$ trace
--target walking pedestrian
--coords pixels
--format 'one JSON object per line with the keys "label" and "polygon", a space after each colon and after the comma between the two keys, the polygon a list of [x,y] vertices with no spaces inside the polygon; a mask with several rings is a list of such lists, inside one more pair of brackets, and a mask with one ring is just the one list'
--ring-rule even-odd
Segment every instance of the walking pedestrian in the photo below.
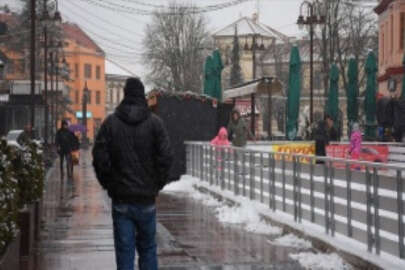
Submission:
{"label": "walking pedestrian", "polygon": [[212,140],[210,141],[211,145],[218,146],[229,146],[230,144],[229,140],[228,139],[228,133],[226,128],[225,127],[221,127],[219,131],[217,136]]}
{"label": "walking pedestrian", "polygon": [[254,139],[254,137],[245,123],[241,118],[240,113],[238,110],[234,109],[231,114],[231,118],[228,125],[228,130],[233,147],[234,146],[239,147],[243,147],[246,145],[248,138],[250,138]]}
{"label": "walking pedestrian", "polygon": [[124,98],[113,114],[107,117],[101,126],[96,138],[93,150],[93,164],[97,178],[102,187],[106,189],[112,200],[112,213],[117,270],[134,270],[135,247],[139,255],[139,270],[154,270],[158,268],[155,234],[156,234],[156,215],[155,200],[159,192],[169,180],[176,180],[169,177],[169,173],[173,158],[168,135],[161,119],[149,111],[145,97],[144,85],[138,78],[128,78],[124,90]]}
{"label": "walking pedestrian", "polygon": [[61,124],[61,128],[57,132],[55,138],[55,142],[56,148],[60,158],[60,169],[61,179],[64,180],[64,164],[66,161],[66,170],[68,179],[72,179],[73,175],[72,150],[73,152],[79,148],[79,143],[77,138],[72,131],[68,130],[68,122],[64,119]]}

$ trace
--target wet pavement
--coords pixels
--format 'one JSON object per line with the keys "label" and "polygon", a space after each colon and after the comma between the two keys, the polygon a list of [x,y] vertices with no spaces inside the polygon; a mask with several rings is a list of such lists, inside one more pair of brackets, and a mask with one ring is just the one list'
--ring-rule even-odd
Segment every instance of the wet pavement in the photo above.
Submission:
{"label": "wet pavement", "polygon": [[[172,193],[162,193],[159,197],[157,205],[158,231],[157,235],[159,263],[159,269],[174,270],[188,269],[193,270],[259,270],[282,269],[301,269],[297,262],[291,260],[288,256],[294,249],[271,245],[268,241],[272,236],[250,233],[236,226],[229,226],[219,223],[216,218],[213,209],[180,194]],[[110,201],[97,182],[91,164],[90,154],[87,152],[82,154],[80,166],[76,166],[73,181],[60,181],[59,171],[54,168],[47,182],[43,205],[43,228],[41,234],[41,240],[38,244],[30,265],[23,268],[33,270],[108,270],[115,269],[115,261],[112,228]]]}

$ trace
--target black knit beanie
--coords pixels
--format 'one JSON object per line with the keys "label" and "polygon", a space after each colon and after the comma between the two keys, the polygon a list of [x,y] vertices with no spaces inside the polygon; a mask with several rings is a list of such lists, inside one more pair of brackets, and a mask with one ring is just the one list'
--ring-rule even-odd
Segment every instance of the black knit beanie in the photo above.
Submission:
{"label": "black knit beanie", "polygon": [[140,79],[133,77],[131,77],[127,79],[126,82],[124,89],[124,93],[127,98],[127,96],[138,97],[145,97],[145,93],[144,86]]}

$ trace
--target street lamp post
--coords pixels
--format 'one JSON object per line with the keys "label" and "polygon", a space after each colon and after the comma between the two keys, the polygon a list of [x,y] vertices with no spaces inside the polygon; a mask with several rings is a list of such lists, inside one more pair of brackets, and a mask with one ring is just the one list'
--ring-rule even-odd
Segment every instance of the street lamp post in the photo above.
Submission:
{"label": "street lamp post", "polygon": [[45,146],[48,146],[48,136],[49,114],[48,93],[48,26],[50,19],[49,12],[48,14],[47,8],[46,1],[44,1],[44,9],[43,14],[41,20],[43,24],[44,49],[44,104],[45,108],[44,113],[45,128],[44,133],[44,140]]}
{"label": "street lamp post", "polygon": [[83,147],[86,148],[87,148],[88,144],[87,129],[87,107],[89,90],[87,86],[87,80],[85,83],[84,91],[83,89],[82,107],[82,123],[84,127],[83,140]]}
{"label": "street lamp post", "polygon": [[[323,4],[317,0],[309,1],[304,1],[301,5],[300,10],[300,14],[297,21],[298,26],[299,26],[301,30],[303,26],[307,26],[309,28],[310,42],[310,122],[313,123],[313,42],[314,30],[316,25],[320,25],[325,23],[326,18],[325,16],[325,12]],[[303,15],[304,8],[306,11],[306,16]]]}
{"label": "street lamp post", "polygon": [[30,89],[31,101],[30,124],[33,129],[35,125],[35,82],[36,50],[36,15],[36,0],[31,0],[30,5],[31,28],[30,43]]}

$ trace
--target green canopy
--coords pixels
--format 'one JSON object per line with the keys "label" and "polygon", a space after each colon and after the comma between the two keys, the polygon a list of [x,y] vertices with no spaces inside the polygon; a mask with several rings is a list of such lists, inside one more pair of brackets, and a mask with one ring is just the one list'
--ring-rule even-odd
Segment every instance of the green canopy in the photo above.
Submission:
{"label": "green canopy", "polygon": [[347,109],[348,127],[349,137],[351,133],[351,127],[353,123],[358,121],[358,101],[357,99],[359,94],[358,83],[358,65],[356,59],[352,58],[349,61],[348,74],[347,72],[348,80],[348,86],[346,90],[347,100]]}
{"label": "green canopy", "polygon": [[300,100],[301,84],[301,62],[298,48],[294,46],[291,51],[289,69],[288,93],[287,104],[287,113],[286,134],[288,140],[292,140],[296,139],[298,128],[298,120]]}
{"label": "green canopy", "polygon": [[213,77],[213,82],[214,80],[213,87],[213,91],[211,96],[215,98],[220,101],[222,101],[222,85],[221,87],[222,78],[221,74],[224,67],[222,61],[220,53],[218,49],[216,49],[213,53],[212,57],[214,74]]}
{"label": "green canopy", "polygon": [[329,75],[330,79],[329,88],[328,98],[326,106],[326,113],[332,117],[336,125],[338,121],[339,105],[338,93],[339,75],[339,70],[338,68],[334,63],[331,67],[330,73]]}
{"label": "green canopy", "polygon": [[212,96],[214,92],[214,65],[212,56],[207,56],[204,67],[204,94],[208,96]]}
{"label": "green canopy", "polygon": [[365,137],[370,140],[374,140],[376,136],[376,83],[377,63],[375,55],[372,51],[368,55],[365,66],[365,70],[367,77],[366,93],[365,94],[364,107],[366,119]]}
{"label": "green canopy", "polygon": [[[403,75],[402,86],[402,91],[400,97],[400,99],[405,99],[405,74]],[[404,54],[402,63],[404,68],[405,68],[405,56]]]}

